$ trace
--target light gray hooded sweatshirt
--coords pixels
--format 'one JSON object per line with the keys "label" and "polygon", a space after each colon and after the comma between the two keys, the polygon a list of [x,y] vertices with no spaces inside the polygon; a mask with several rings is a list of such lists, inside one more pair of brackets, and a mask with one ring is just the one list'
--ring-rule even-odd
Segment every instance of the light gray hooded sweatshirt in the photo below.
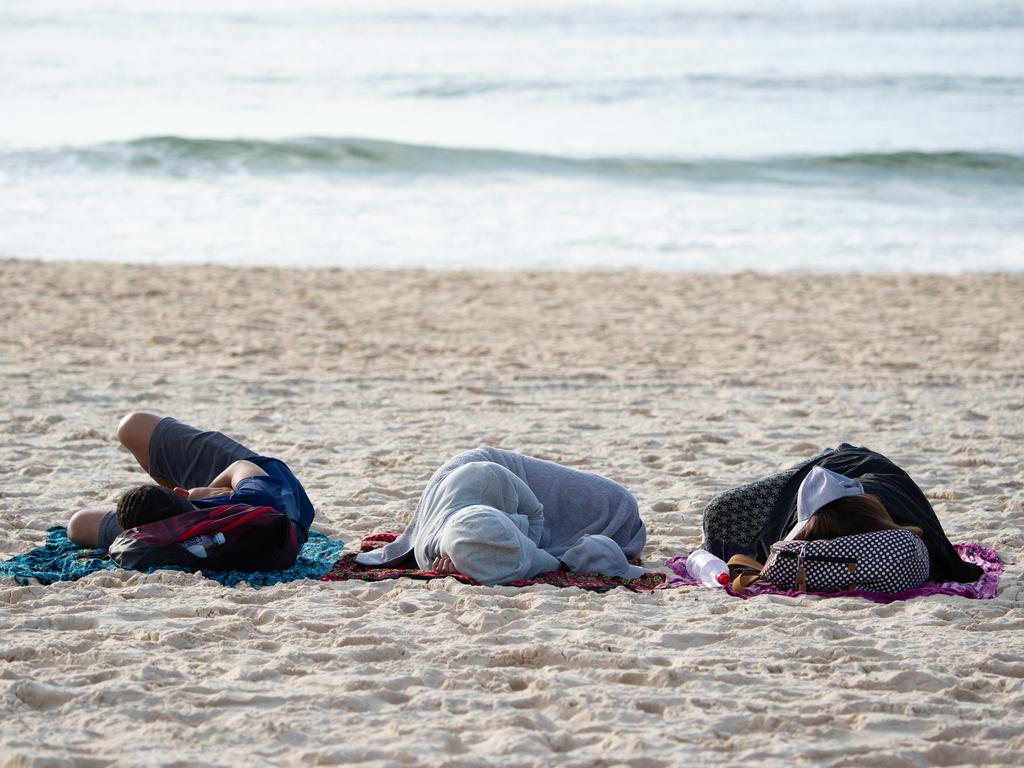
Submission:
{"label": "light gray hooded sweatshirt", "polygon": [[[556,559],[587,533],[608,536],[619,545],[627,557],[637,557],[645,545],[646,533],[635,498],[621,485],[598,475],[583,472],[551,462],[487,446],[483,446],[452,457],[434,474],[421,497],[412,521],[398,539],[382,548],[357,555],[357,562],[374,566],[394,564],[414,552],[420,567],[426,567],[440,552],[439,545],[446,521],[461,509],[476,505],[491,507],[507,514],[527,538]],[[461,467],[480,462],[490,463],[498,467],[468,467],[455,474]]]}
{"label": "light gray hooded sweatshirt", "polygon": [[446,554],[455,561],[457,552],[470,555],[474,567],[462,570],[482,583],[497,583],[532,577],[538,573],[558,569],[558,560],[537,547],[542,534],[544,518],[542,505],[525,483],[505,468],[492,462],[470,462],[457,468],[424,493],[418,517],[417,535],[412,547],[419,568],[429,569],[437,555]]}

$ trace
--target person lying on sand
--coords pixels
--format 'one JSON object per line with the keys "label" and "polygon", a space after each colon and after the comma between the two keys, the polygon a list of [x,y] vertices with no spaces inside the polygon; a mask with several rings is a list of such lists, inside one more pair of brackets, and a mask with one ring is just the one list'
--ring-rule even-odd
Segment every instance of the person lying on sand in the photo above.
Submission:
{"label": "person lying on sand", "polygon": [[274,507],[297,523],[304,541],[315,512],[304,488],[284,462],[255,452],[219,432],[203,431],[170,418],[142,412],[132,412],[122,419],[117,430],[118,439],[134,456],[140,465],[157,483],[141,485],[127,491],[118,501],[116,511],[101,509],[80,510],[73,515],[68,524],[68,537],[82,547],[107,548],[122,531],[199,508],[209,508],[231,504]]}
{"label": "person lying on sand", "polygon": [[879,453],[845,443],[834,449],[828,449],[793,468],[721,493],[708,504],[704,512],[704,548],[726,561],[735,554],[749,555],[764,563],[772,544],[785,538],[807,540],[828,539],[894,528],[905,528],[920,536],[928,549],[931,582],[973,582],[981,575],[981,569],[962,560],[946,536],[932,507],[924,494],[904,470]]}
{"label": "person lying on sand", "polygon": [[412,521],[398,539],[378,550],[359,554],[355,559],[364,565],[381,566],[397,563],[412,554],[420,569],[462,573],[483,584],[505,584],[564,567],[577,572],[598,572],[608,576],[639,577],[647,571],[628,564],[627,559],[637,557],[646,543],[646,530],[635,499],[624,487],[606,478],[517,453],[483,446],[452,457],[433,475],[421,497]]}

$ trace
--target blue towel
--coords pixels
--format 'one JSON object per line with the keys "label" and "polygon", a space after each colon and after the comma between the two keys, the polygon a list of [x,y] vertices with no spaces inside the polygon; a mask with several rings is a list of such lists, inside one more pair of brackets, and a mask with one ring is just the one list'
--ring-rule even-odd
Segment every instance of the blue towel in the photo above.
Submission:
{"label": "blue towel", "polygon": [[[90,550],[80,548],[68,539],[66,527],[56,526],[48,529],[46,542],[43,546],[0,563],[0,577],[11,577],[21,584],[37,583],[48,584],[60,581],[74,581],[98,571],[113,570],[119,568],[106,556],[106,550]],[[204,572],[205,576],[227,586],[233,586],[244,581],[255,588],[302,579],[321,579],[335,563],[343,547],[343,543],[311,530],[309,536],[293,566],[284,570],[265,572],[217,571]],[[164,570],[187,570],[183,568],[168,566]]]}

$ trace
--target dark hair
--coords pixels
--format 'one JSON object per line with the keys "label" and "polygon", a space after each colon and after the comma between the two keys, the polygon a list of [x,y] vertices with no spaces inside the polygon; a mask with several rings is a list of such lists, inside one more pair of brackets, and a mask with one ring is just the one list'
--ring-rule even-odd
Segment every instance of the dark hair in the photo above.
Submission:
{"label": "dark hair", "polygon": [[182,513],[191,511],[195,508],[187,498],[158,485],[142,485],[131,489],[124,493],[117,503],[116,514],[118,524],[125,529],[132,528],[172,517]]}
{"label": "dark hair", "polygon": [[804,527],[794,538],[802,540],[830,539],[882,530],[895,529],[908,530],[922,538],[922,531],[919,527],[899,525],[895,522],[879,498],[871,494],[860,494],[837,499],[821,507],[810,519]]}

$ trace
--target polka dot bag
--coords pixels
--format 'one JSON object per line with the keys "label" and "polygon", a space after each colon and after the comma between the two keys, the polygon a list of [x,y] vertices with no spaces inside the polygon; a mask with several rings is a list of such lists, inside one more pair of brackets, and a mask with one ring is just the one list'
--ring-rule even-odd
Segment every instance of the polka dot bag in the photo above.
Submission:
{"label": "polka dot bag", "polygon": [[760,579],[782,589],[815,592],[833,592],[855,589],[878,592],[893,593],[920,586],[929,576],[929,556],[924,542],[912,532],[901,529],[891,529],[833,539],[780,541],[772,545],[769,557],[760,572]]}

